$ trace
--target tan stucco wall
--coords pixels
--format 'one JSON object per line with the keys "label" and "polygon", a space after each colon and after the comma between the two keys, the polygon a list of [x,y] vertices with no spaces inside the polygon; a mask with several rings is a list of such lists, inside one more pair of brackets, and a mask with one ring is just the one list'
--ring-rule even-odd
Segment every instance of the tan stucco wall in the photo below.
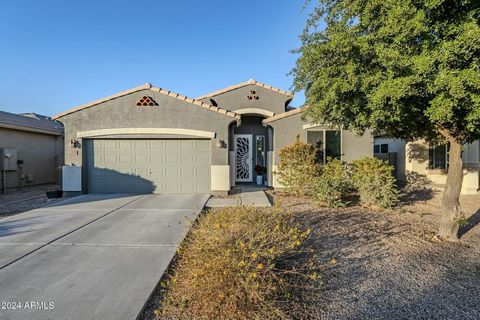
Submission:
{"label": "tan stucco wall", "polygon": [[[0,148],[12,148],[17,150],[17,159],[25,161],[21,173],[29,174],[33,174],[33,184],[59,183],[60,173],[60,168],[63,163],[63,137],[39,133],[9,129],[4,128],[0,128]],[[18,187],[18,171],[9,171],[7,174],[7,188],[14,188]],[[26,185],[26,180],[22,180],[22,185]]]}
{"label": "tan stucco wall", "polygon": [[[429,154],[428,148],[429,144],[423,140],[419,140],[415,142],[407,143],[406,148],[406,173],[411,172],[423,175],[430,180],[433,185],[443,185],[446,183],[447,173],[441,170],[429,170],[428,166]],[[480,188],[480,179],[479,168],[480,170],[479,158],[480,150],[478,141],[465,146],[463,156],[464,168],[464,179],[462,187],[462,194],[476,194]]]}

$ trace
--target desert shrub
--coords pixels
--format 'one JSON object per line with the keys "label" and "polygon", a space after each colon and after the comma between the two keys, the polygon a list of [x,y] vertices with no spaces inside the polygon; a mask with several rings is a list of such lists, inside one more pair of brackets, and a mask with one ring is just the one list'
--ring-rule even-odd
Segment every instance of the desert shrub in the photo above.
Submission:
{"label": "desert shrub", "polygon": [[341,160],[333,159],[329,159],[327,163],[322,166],[320,175],[315,181],[312,192],[312,196],[323,204],[330,207],[342,207],[347,204],[345,197],[349,191],[350,183],[345,163],[344,165]]}
{"label": "desert shrub", "polygon": [[376,158],[365,158],[360,160],[356,160],[351,163],[351,180],[353,185],[360,195],[360,200],[363,204],[381,206],[379,207],[387,208],[391,207],[398,202],[398,191],[396,187],[396,181],[392,173],[394,168],[384,161]]}
{"label": "desert shrub", "polygon": [[286,192],[293,195],[303,196],[309,194],[315,181],[319,174],[319,166],[317,162],[317,151],[313,145],[301,142],[297,142],[281,149],[279,154],[280,162],[276,173],[279,181],[284,187]]}
{"label": "desert shrub", "polygon": [[302,249],[309,236],[310,230],[301,230],[293,224],[291,216],[283,212],[278,208],[258,208],[237,206],[213,210],[200,218],[179,250],[177,262],[174,266],[174,272],[165,283],[165,296],[157,313],[161,319],[279,319],[286,318],[285,308],[295,295],[291,293],[290,288],[301,285],[299,277],[305,281],[313,281],[318,278],[308,265],[308,250]]}

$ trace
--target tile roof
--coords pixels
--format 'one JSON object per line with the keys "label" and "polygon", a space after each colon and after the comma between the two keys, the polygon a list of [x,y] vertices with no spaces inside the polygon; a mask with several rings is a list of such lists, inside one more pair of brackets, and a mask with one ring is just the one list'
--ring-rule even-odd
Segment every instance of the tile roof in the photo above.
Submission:
{"label": "tile roof", "polygon": [[306,109],[306,107],[302,107],[300,108],[296,108],[286,112],[278,114],[274,116],[264,119],[262,122],[264,125],[275,121],[280,120],[293,115],[301,113]]}
{"label": "tile roof", "polygon": [[249,79],[251,80],[234,85],[203,95],[196,98],[198,100],[207,98],[222,94],[242,87],[250,85],[254,85],[283,94],[290,97],[292,97],[295,95],[291,92],[290,92],[277,88],[271,86],[266,84],[261,83],[253,79]]}
{"label": "tile roof", "polygon": [[49,117],[32,113],[24,114],[17,114],[1,111],[0,112],[0,127],[9,128],[20,130],[38,132],[55,135],[62,135],[64,130],[63,125],[59,122],[53,120]]}
{"label": "tile roof", "polygon": [[144,90],[149,90],[184,101],[209,110],[223,114],[230,117],[235,118],[238,122],[241,118],[240,115],[226,109],[220,108],[212,105],[208,103],[204,102],[175,93],[165,89],[154,87],[149,83],[146,84],[103,98],[84,105],[79,106],[60,113],[53,116],[53,119],[57,119],[69,114],[88,108],[92,107],[99,104],[133,93]]}

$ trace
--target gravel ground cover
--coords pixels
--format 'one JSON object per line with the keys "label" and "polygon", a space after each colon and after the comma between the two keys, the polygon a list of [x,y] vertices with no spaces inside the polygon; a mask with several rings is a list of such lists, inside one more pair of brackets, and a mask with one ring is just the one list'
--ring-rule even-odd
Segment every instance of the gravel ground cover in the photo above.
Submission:
{"label": "gravel ground cover", "polygon": [[27,187],[22,187],[22,191],[9,191],[8,193],[0,195],[0,219],[11,215],[16,214],[41,207],[47,204],[46,191],[56,190],[57,185],[53,184],[45,184],[47,185],[42,185]]}
{"label": "gravel ground cover", "polygon": [[[301,319],[480,319],[480,195],[462,196],[461,201],[467,224],[461,228],[461,240],[455,243],[442,241],[435,236],[440,212],[441,192],[424,189],[402,190],[400,206],[391,210],[379,210],[355,206],[339,209],[322,208],[309,199],[288,196],[281,192],[269,190],[267,194],[271,201],[294,213],[300,221],[313,229],[312,237],[318,256],[317,263],[322,272],[323,282],[321,290],[306,304],[314,304],[315,315],[301,315]],[[158,289],[149,301],[141,319],[155,319],[154,310],[160,306],[162,290]]]}
{"label": "gravel ground cover", "polygon": [[324,267],[323,276],[323,289],[316,300],[318,313],[315,318],[322,319],[480,319],[480,225],[478,225],[480,212],[480,195],[470,196],[463,196],[461,200],[468,223],[462,230],[462,240],[457,243],[443,242],[436,237],[436,220],[438,222],[441,194],[433,192],[426,197],[409,201],[411,195],[403,195],[404,204],[394,210],[382,211],[358,207],[339,209],[319,208],[310,200],[286,196],[277,192],[268,192],[274,201],[279,201],[283,207],[294,212],[316,231],[314,235],[319,257],[318,263]]}

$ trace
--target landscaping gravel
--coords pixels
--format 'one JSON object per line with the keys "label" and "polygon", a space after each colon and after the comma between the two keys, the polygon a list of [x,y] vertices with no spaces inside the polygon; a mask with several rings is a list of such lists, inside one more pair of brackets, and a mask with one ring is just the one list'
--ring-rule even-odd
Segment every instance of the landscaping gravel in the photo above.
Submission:
{"label": "landscaping gravel", "polygon": [[57,185],[53,184],[48,184],[46,185],[42,185],[27,187],[22,187],[22,191],[9,191],[8,193],[0,195],[0,219],[11,215],[16,214],[41,207],[47,204],[48,200],[46,196],[46,191],[56,190]]}
{"label": "landscaping gravel", "polygon": [[461,241],[454,243],[441,241],[435,236],[439,216],[440,194],[430,194],[431,199],[426,198],[414,201],[404,201],[404,205],[394,210],[378,210],[363,208],[358,206],[341,209],[330,209],[317,207],[311,200],[285,196],[278,192],[267,191],[272,199],[280,202],[281,206],[295,213],[309,226],[314,230],[313,239],[318,252],[318,264],[323,268],[323,288],[314,300],[316,312],[314,318],[323,319],[480,319],[480,225],[478,225],[480,213],[480,196],[463,196],[461,200],[469,225],[463,228],[465,232]]}
{"label": "landscaping gravel", "polygon": [[[403,190],[399,206],[391,210],[383,210],[353,206],[337,209],[319,207],[313,200],[287,196],[281,192],[269,190],[266,194],[271,201],[290,211],[307,227],[312,228],[312,241],[317,253],[317,261],[323,282],[320,290],[311,290],[312,296],[304,302],[305,312],[297,313],[298,319],[475,319],[480,319],[480,195],[461,196],[461,203],[467,223],[461,230],[461,240],[455,243],[443,241],[436,236],[437,225],[440,215],[441,192],[425,190]],[[158,288],[148,303],[141,319],[155,319],[154,311],[161,303],[162,290]]]}

